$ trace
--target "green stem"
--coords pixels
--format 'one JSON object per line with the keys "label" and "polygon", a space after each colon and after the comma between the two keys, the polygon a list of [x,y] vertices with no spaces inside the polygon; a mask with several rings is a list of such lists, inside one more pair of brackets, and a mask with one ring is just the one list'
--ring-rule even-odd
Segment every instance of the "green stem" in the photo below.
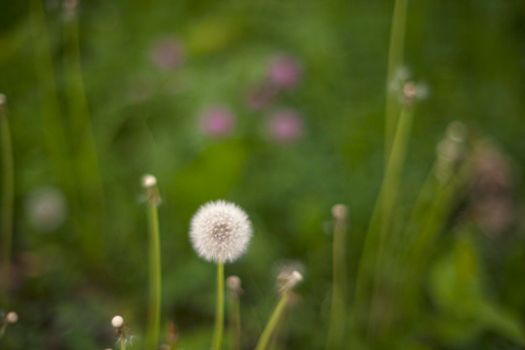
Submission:
{"label": "green stem", "polygon": [[119,344],[120,342],[120,350],[126,350],[126,341],[124,339],[120,339]]}
{"label": "green stem", "polygon": [[[379,197],[375,205],[367,233],[365,237],[363,252],[360,259],[356,281],[356,289],[355,293],[351,319],[354,326],[353,332],[357,332],[357,323],[359,323],[360,312],[365,306],[365,299],[369,292],[369,287],[374,287],[378,282],[388,231],[391,227],[392,212],[395,206],[400,180],[401,171],[405,160],[407,146],[413,118],[412,108],[404,107],[399,118],[391,153],[388,160]],[[371,274],[374,282],[371,286],[367,283]],[[374,300],[373,296],[370,300]]]}
{"label": "green stem", "polygon": [[[146,349],[151,350],[157,349],[159,341],[160,319],[161,295],[161,264],[160,239],[158,213],[157,204],[158,206],[158,199],[157,195],[149,195],[147,206],[149,226],[149,312],[146,345]],[[156,192],[156,188],[150,188],[148,191]]]}
{"label": "green stem", "polygon": [[394,137],[398,111],[398,105],[396,93],[391,89],[391,85],[396,76],[397,71],[400,69],[403,63],[403,57],[406,27],[407,7],[408,0],[395,0],[394,10],[393,10],[388,58],[386,89],[385,124],[385,148],[387,156],[390,152],[390,148]]}
{"label": "green stem", "polygon": [[213,350],[220,350],[222,347],[222,343],[224,324],[224,264],[220,261],[217,265],[217,298],[216,302],[215,325],[213,339]]}
{"label": "green stem", "polygon": [[[9,281],[11,258],[14,203],[14,168],[12,144],[9,122],[5,108],[5,101],[0,101],[0,123],[2,142],[2,160],[3,178],[2,189],[3,193],[2,204],[2,222],[3,244],[4,249],[3,256],[3,262],[4,272],[2,276],[4,287],[8,287]],[[0,99],[5,100],[4,96],[0,94]]]}
{"label": "green stem", "polygon": [[344,347],[343,341],[346,322],[346,239],[345,235],[346,227],[345,218],[340,218],[335,221],[332,258],[333,268],[333,280],[331,306],[331,314],[328,340],[327,345],[327,349],[335,349]]}
{"label": "green stem", "polygon": [[270,318],[262,334],[261,335],[256,347],[256,350],[263,350],[267,349],[270,340],[277,326],[288,303],[289,296],[289,292],[287,291],[282,293],[281,297]]}
{"label": "green stem", "polygon": [[104,245],[103,236],[93,232],[105,232],[100,230],[104,216],[104,198],[103,187],[95,139],[84,81],[81,58],[79,24],[77,14],[71,14],[71,18],[66,21],[64,30],[65,42],[65,54],[64,58],[65,76],[65,92],[67,111],[71,135],[75,141],[75,147],[72,148],[74,169],[79,189],[79,201],[82,208],[88,207],[92,211],[91,216],[86,215],[84,210],[78,211],[77,216],[81,226],[81,245],[86,251],[87,257],[93,260],[94,265],[100,265],[104,257]]}
{"label": "green stem", "polygon": [[240,306],[239,293],[232,291],[228,294],[230,294],[230,321],[231,343],[231,350],[240,350],[241,348],[240,342],[241,334],[241,329]]}
{"label": "green stem", "polygon": [[377,254],[375,260],[373,291],[371,300],[372,304],[369,330],[371,330],[374,322],[379,319],[386,320],[387,317],[380,316],[381,310],[379,310],[377,300],[379,297],[380,284],[385,276],[381,273],[384,266],[388,234],[392,229],[392,223],[393,215],[397,200],[401,181],[401,175],[406,156],[408,143],[412,126],[413,116],[413,109],[409,106],[404,106],[401,111],[387,166],[383,183],[380,201],[380,223]]}

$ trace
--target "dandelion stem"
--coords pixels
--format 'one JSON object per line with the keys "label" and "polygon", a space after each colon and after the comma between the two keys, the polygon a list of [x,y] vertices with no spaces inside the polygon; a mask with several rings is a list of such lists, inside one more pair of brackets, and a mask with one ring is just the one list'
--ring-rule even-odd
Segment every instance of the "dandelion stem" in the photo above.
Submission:
{"label": "dandelion stem", "polygon": [[160,242],[158,211],[157,206],[159,201],[157,188],[154,186],[146,189],[147,193],[147,207],[149,227],[149,313],[147,333],[146,344],[146,349],[150,350],[157,349],[159,341],[160,315],[161,297],[161,265]]}
{"label": "dandelion stem", "polygon": [[0,124],[2,143],[2,161],[3,177],[2,189],[3,193],[2,204],[2,223],[3,245],[4,249],[3,254],[3,263],[4,271],[2,277],[5,288],[8,285],[9,281],[11,258],[13,219],[14,195],[14,167],[12,145],[10,128],[5,106],[5,96],[0,93]]}
{"label": "dandelion stem", "polygon": [[333,213],[335,221],[334,231],[332,260],[333,266],[333,280],[331,306],[331,315],[328,340],[327,345],[327,349],[335,349],[343,347],[343,342],[346,319],[346,239],[345,235],[346,229],[346,208],[342,205],[336,205],[333,209]]}
{"label": "dandelion stem", "polygon": [[217,298],[216,303],[215,326],[213,338],[213,350],[220,350],[222,347],[222,343],[224,324],[224,264],[221,262],[217,262]]}
{"label": "dandelion stem", "polygon": [[241,346],[240,344],[241,330],[240,304],[239,296],[238,292],[229,292],[230,298],[230,321],[231,343],[231,350],[240,350]]}
{"label": "dandelion stem", "polygon": [[276,328],[288,303],[289,297],[289,291],[284,291],[281,295],[281,297],[260,337],[255,350],[265,350],[268,346],[270,340],[275,331]]}
{"label": "dandelion stem", "polygon": [[408,0],[395,0],[395,3],[392,18],[390,37],[390,43],[388,57],[387,77],[386,86],[385,126],[385,145],[386,155],[390,154],[390,150],[393,141],[399,108],[396,99],[396,94],[391,88],[391,84],[395,77],[396,73],[403,64],[403,57],[405,37],[405,32],[407,12],[407,6]]}

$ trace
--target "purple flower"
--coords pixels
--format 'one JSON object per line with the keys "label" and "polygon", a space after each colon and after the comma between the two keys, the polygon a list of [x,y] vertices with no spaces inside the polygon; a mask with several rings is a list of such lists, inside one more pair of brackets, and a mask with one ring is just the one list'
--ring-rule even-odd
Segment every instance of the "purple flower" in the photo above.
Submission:
{"label": "purple flower", "polygon": [[150,57],[154,65],[161,69],[166,70],[175,69],[181,66],[184,61],[184,50],[183,46],[181,42],[172,38],[168,38],[157,41],[153,46]]}
{"label": "purple flower", "polygon": [[207,109],[202,113],[201,118],[200,129],[203,134],[213,137],[222,137],[231,134],[234,128],[235,124],[235,117],[230,109],[226,107],[220,106],[214,106]]}
{"label": "purple flower", "polygon": [[290,109],[285,109],[274,112],[269,118],[268,131],[271,137],[278,142],[283,143],[291,143],[296,141],[301,138],[304,132],[304,123],[302,118],[297,111]]}
{"label": "purple flower", "polygon": [[283,55],[274,57],[270,64],[268,68],[268,79],[270,83],[274,86],[279,89],[289,89],[295,87],[299,81],[301,76],[301,69],[299,63],[292,57]]}

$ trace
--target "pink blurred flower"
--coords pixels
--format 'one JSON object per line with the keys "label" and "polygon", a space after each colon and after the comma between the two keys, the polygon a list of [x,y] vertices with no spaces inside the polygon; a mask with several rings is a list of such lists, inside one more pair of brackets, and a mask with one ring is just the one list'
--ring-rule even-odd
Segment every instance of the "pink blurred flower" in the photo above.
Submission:
{"label": "pink blurred flower", "polygon": [[294,58],[290,56],[283,55],[274,57],[270,64],[268,68],[268,79],[270,84],[279,89],[287,89],[295,87],[299,81],[301,77],[301,69],[299,64]]}
{"label": "pink blurred flower", "polygon": [[235,117],[230,109],[226,107],[220,106],[214,106],[207,109],[202,113],[201,117],[201,121],[200,128],[202,133],[209,136],[214,137],[222,137],[231,134],[235,126]]}
{"label": "pink blurred flower", "polygon": [[268,131],[271,137],[278,142],[283,143],[291,143],[296,141],[301,138],[304,132],[304,123],[302,118],[297,111],[290,109],[275,111],[269,118]]}
{"label": "pink blurred flower", "polygon": [[153,46],[150,56],[151,60],[155,66],[159,68],[164,70],[175,69],[179,67],[183,64],[184,60],[184,49],[182,44],[178,39],[168,38],[157,41]]}

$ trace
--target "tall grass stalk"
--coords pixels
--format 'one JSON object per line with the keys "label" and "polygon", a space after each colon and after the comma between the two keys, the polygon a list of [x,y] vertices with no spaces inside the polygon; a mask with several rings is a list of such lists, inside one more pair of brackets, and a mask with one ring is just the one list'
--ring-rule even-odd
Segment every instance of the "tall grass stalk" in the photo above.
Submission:
{"label": "tall grass stalk", "polygon": [[161,264],[160,241],[160,236],[158,212],[158,206],[160,199],[159,193],[156,184],[156,179],[148,174],[144,179],[144,186],[146,189],[147,211],[149,234],[149,295],[148,318],[146,337],[146,350],[152,350],[157,349],[159,344],[160,321],[161,303]]}
{"label": "tall grass stalk", "polygon": [[290,295],[289,296],[290,291],[285,291],[281,293],[280,299],[278,303],[273,311],[271,316],[265,328],[262,333],[256,346],[256,350],[263,350],[267,349],[272,336],[274,333],[288,303]]}
{"label": "tall grass stalk", "polygon": [[339,204],[332,207],[332,212],[334,219],[334,229],[332,253],[333,277],[331,304],[331,313],[328,337],[327,345],[327,349],[338,349],[344,347],[344,336],[346,324],[346,309],[347,311],[346,298],[346,242],[347,208],[343,205]]}
{"label": "tall grass stalk", "polygon": [[33,0],[33,8],[32,12],[34,60],[33,60],[37,82],[38,89],[41,95],[41,114],[44,126],[42,129],[43,135],[43,139],[49,157],[61,185],[70,199],[74,197],[74,188],[75,184],[70,163],[68,150],[70,149],[66,140],[65,122],[62,118],[53,62],[51,45],[48,28],[46,24],[45,12],[41,0]]}
{"label": "tall grass stalk", "polygon": [[224,264],[221,262],[217,262],[217,293],[215,319],[215,324],[213,338],[213,350],[219,350],[222,348],[222,344],[224,324]]}
{"label": "tall grass stalk", "polygon": [[[103,257],[103,237],[93,232],[105,232],[100,229],[104,215],[104,199],[103,188],[95,139],[92,126],[91,118],[82,70],[77,2],[66,2],[65,14],[66,20],[64,29],[65,45],[64,65],[65,71],[65,92],[67,111],[72,139],[76,141],[73,157],[75,174],[79,189],[79,201],[92,212],[89,215],[83,211],[77,212],[76,219],[80,221],[82,229],[81,234],[82,245],[86,251],[87,255],[96,263],[100,263]],[[93,221],[93,217],[98,218]]]}
{"label": "tall grass stalk", "polygon": [[385,122],[385,147],[386,155],[390,154],[390,149],[395,135],[395,131],[399,109],[396,92],[392,88],[392,84],[396,76],[398,71],[403,66],[403,57],[405,42],[407,7],[408,0],[395,0],[394,8],[392,16],[390,35],[390,40],[388,58],[386,89]]}
{"label": "tall grass stalk", "polygon": [[412,106],[404,105],[399,117],[390,155],[387,163],[379,197],[376,203],[365,239],[363,251],[359,264],[356,280],[356,288],[351,315],[351,319],[354,327],[352,331],[357,332],[356,328],[360,320],[360,313],[366,306],[366,296],[372,292],[371,302],[377,297],[376,288],[382,276],[381,271],[388,232],[391,227],[393,212],[399,191],[401,172],[404,164],[413,118],[413,111]]}
{"label": "tall grass stalk", "polygon": [[14,197],[14,168],[13,153],[10,126],[6,109],[6,96],[0,93],[0,122],[2,151],[1,149],[2,159],[2,227],[3,262],[2,286],[5,291],[9,285],[11,265],[11,256],[13,229]]}

